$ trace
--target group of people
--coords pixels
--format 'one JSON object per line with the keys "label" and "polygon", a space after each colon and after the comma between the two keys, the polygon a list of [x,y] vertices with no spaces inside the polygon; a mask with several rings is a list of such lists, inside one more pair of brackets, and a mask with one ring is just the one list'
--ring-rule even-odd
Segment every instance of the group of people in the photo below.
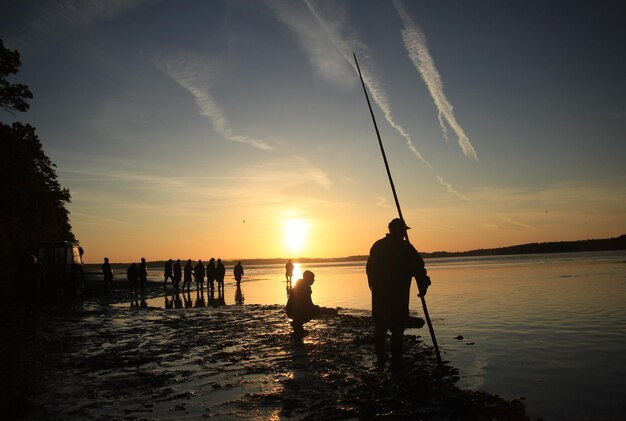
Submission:
{"label": "group of people", "polygon": [[[178,291],[181,279],[183,280],[182,290],[190,291],[192,279],[192,275],[196,285],[196,291],[204,292],[204,282],[206,277],[207,285],[207,289],[210,293],[211,297],[214,297],[216,284],[217,284],[218,298],[224,298],[224,280],[226,271],[225,267],[220,258],[217,259],[211,258],[205,268],[201,259],[194,266],[189,258],[183,268],[179,259],[174,263],[172,259],[167,260],[164,269],[164,276],[163,287],[166,288],[168,279],[171,279],[174,289]],[[241,261],[237,266],[241,267]]]}
{"label": "group of people", "polygon": [[[163,288],[167,289],[167,280],[171,280],[175,292],[180,290],[190,292],[192,280],[194,278],[197,291],[204,291],[204,282],[207,281],[207,290],[210,294],[211,298],[215,298],[215,291],[217,285],[218,299],[224,299],[224,282],[226,269],[220,258],[216,260],[211,257],[206,267],[200,259],[194,266],[190,258],[183,267],[179,258],[176,262],[170,259],[165,263],[164,270]],[[143,256],[139,265],[132,263],[126,270],[130,293],[132,297],[145,294],[147,280],[147,266],[146,261]],[[113,280],[113,273],[108,257],[105,257],[102,267],[104,286],[106,292]],[[245,271],[240,261],[234,266],[233,273],[238,286],[239,286]]]}
{"label": "group of people", "polygon": [[[371,248],[366,267],[367,278],[372,300],[372,315],[374,323],[375,349],[378,365],[384,365],[387,359],[386,344],[387,331],[391,330],[391,366],[397,368],[402,365],[403,333],[409,322],[409,302],[411,281],[415,278],[420,296],[424,296],[431,282],[420,254],[407,239],[407,232],[409,228],[402,218],[395,218],[388,225],[389,233],[383,238],[375,242]],[[179,259],[174,264],[171,258],[164,266],[164,289],[169,278],[177,292],[181,281],[189,293],[193,273],[198,291],[203,291],[205,276],[207,280],[207,288],[213,298],[214,285],[217,281],[218,297],[223,297],[225,268],[220,259],[216,261],[212,257],[205,268],[200,259],[194,267],[190,258],[182,269]],[[285,275],[288,286],[289,296],[285,310],[296,335],[301,336],[307,333],[302,326],[319,315],[322,309],[312,302],[312,286],[315,280],[315,274],[308,270],[304,271],[302,278],[292,288],[291,283],[294,267],[290,259],[286,265]],[[146,263],[143,257],[138,267],[134,262],[128,269],[127,273],[131,294],[144,293],[147,277]],[[244,271],[240,261],[232,270],[239,288]],[[106,285],[113,277],[106,257],[103,267]]]}

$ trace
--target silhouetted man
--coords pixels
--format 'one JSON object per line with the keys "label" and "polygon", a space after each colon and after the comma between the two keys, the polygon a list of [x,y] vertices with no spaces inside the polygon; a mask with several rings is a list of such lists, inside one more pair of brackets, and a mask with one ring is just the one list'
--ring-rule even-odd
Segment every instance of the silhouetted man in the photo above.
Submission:
{"label": "silhouetted man", "polygon": [[173,261],[174,260],[170,259],[165,263],[164,270],[164,279],[163,288],[166,289],[166,285],[168,278],[172,280],[172,284],[174,285],[174,280],[172,271],[173,269],[172,264],[173,266]]}
{"label": "silhouetted man", "polygon": [[187,263],[185,264],[183,272],[184,272],[183,285],[183,291],[184,291],[186,285],[187,291],[189,294],[190,289],[192,274],[192,270],[193,270],[191,262],[191,259],[188,259]]}
{"label": "silhouetted man", "polygon": [[375,346],[376,354],[379,365],[383,365],[386,359],[385,346],[385,336],[388,329],[392,332],[391,346],[392,362],[392,368],[398,368],[402,363],[402,351],[403,333],[409,318],[409,296],[411,281],[414,276],[420,293],[425,295],[427,289],[430,284],[430,279],[427,274],[423,259],[414,247],[406,239],[406,230],[410,229],[401,218],[395,218],[388,224],[389,234],[384,238],[375,242],[371,249],[366,268],[368,282],[372,295],[372,314],[375,326]]}
{"label": "silhouetted man", "polygon": [[207,288],[210,292],[210,297],[209,297],[212,301],[214,298],[214,292],[216,276],[216,270],[215,259],[210,257],[210,261],[207,265],[206,271],[207,277]]}
{"label": "silhouetted man", "polygon": [[291,260],[288,260],[287,264],[286,265],[286,270],[285,274],[287,283],[291,285],[294,267],[294,266]]}
{"label": "silhouetted man", "polygon": [[285,309],[288,317],[292,319],[291,324],[294,330],[294,335],[305,335],[306,333],[302,325],[320,314],[320,307],[313,304],[311,296],[312,294],[312,289],[311,287],[315,280],[315,276],[313,272],[307,270],[303,274],[303,278],[297,281],[295,286],[291,290],[287,304]]}
{"label": "silhouetted man", "polygon": [[102,266],[103,279],[104,285],[104,290],[106,293],[109,289],[109,285],[113,282],[113,275],[110,263],[108,257],[104,257],[104,262]]}
{"label": "silhouetted man", "polygon": [[221,258],[218,258],[216,268],[216,277],[218,288],[218,296],[223,299],[224,297],[224,287],[225,271],[225,267],[221,260]]}
{"label": "silhouetted man", "polygon": [[141,262],[139,266],[139,285],[141,294],[144,294],[147,281],[147,268],[146,261],[144,257],[141,257]]}
{"label": "silhouetted man", "polygon": [[175,291],[178,292],[179,287],[181,279],[182,279],[182,270],[179,258],[176,262],[173,266],[173,283]]}
{"label": "silhouetted man", "polygon": [[203,291],[204,280],[205,274],[205,269],[203,264],[201,260],[200,261],[199,259],[197,264],[194,268],[194,274],[196,285],[196,290],[199,291]]}
{"label": "silhouetted man", "polygon": [[242,277],[244,274],[244,270],[240,260],[235,266],[233,272],[237,284],[240,284]]}
{"label": "silhouetted man", "polygon": [[129,283],[129,288],[132,297],[138,294],[139,273],[139,270],[136,263],[132,263],[127,270],[127,279]]}

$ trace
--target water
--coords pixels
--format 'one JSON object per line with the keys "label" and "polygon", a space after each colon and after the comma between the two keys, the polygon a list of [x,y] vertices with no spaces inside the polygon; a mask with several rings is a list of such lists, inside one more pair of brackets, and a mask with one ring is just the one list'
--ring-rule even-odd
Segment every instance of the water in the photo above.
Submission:
{"label": "water", "polygon": [[[524,398],[531,418],[541,417],[549,420],[624,419],[622,408],[626,392],[626,251],[585,253],[433,259],[427,260],[426,265],[433,282],[426,298],[443,358],[461,371],[459,386],[494,393],[506,398]],[[297,266],[295,271],[312,270],[316,276],[313,292],[313,301],[322,306],[362,309],[370,309],[370,295],[364,270],[365,262],[321,263]],[[248,266],[241,286],[246,304],[273,304],[286,302],[286,286],[283,265]],[[225,290],[227,304],[234,303],[235,285],[229,274]],[[420,301],[413,286],[410,308],[413,314],[422,314]],[[161,270],[149,271],[149,279],[162,280]],[[430,343],[429,331],[425,328],[411,333],[420,334]],[[163,298],[149,300],[149,305],[163,306]],[[461,334],[463,340],[453,339]]]}

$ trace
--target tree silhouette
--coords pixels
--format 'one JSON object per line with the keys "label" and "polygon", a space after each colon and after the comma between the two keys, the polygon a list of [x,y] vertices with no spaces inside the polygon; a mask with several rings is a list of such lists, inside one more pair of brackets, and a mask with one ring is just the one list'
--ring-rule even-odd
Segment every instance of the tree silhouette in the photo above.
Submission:
{"label": "tree silhouette", "polygon": [[0,38],[0,107],[7,111],[17,110],[23,112],[28,111],[29,105],[26,100],[32,98],[33,96],[28,87],[22,84],[10,84],[6,79],[9,75],[17,73],[21,64],[20,55],[17,51],[6,49],[3,42]]}
{"label": "tree silhouette", "polygon": [[[2,292],[10,288],[15,273],[27,254],[35,253],[38,243],[46,241],[75,241],[69,222],[69,214],[65,206],[70,200],[69,190],[62,188],[58,182],[55,166],[45,153],[33,126],[26,124],[15,122],[11,124],[0,123],[0,194],[2,198],[0,209],[0,264],[2,268]],[[18,51],[7,49],[0,39],[0,108],[11,114],[15,111],[23,112],[29,109],[28,99],[32,98],[32,94],[26,85],[8,83],[6,77],[17,72],[21,63]]]}

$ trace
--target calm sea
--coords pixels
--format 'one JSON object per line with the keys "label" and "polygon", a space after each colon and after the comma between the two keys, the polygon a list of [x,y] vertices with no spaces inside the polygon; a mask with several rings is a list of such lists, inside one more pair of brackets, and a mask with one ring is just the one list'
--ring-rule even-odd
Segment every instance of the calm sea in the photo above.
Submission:
{"label": "calm sea", "polygon": [[[626,419],[626,251],[609,252],[433,259],[425,261],[433,283],[426,298],[443,358],[460,370],[460,387],[487,391],[508,398],[524,398],[531,418],[541,417],[549,420]],[[297,265],[295,271],[312,270],[316,276],[313,292],[313,301],[322,306],[370,310],[370,296],[365,273],[365,262]],[[241,286],[247,304],[273,304],[286,302],[286,288],[283,265],[245,266],[246,272]],[[235,286],[229,269],[225,291],[227,304],[234,304]],[[421,304],[413,286],[410,310],[417,315],[422,315]],[[427,328],[407,332],[421,335],[428,344],[432,343]],[[162,279],[162,272],[155,270],[148,273],[151,280]],[[163,305],[156,298],[150,305]]]}

